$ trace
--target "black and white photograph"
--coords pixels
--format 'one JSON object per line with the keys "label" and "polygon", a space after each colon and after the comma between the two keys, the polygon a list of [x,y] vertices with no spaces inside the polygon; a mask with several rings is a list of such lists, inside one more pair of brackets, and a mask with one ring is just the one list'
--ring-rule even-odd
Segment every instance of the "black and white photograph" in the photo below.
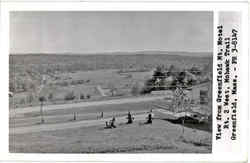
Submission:
{"label": "black and white photograph", "polygon": [[9,15],[9,136],[9,153],[147,153],[212,153],[212,137],[213,63],[214,28],[213,11],[11,11]]}

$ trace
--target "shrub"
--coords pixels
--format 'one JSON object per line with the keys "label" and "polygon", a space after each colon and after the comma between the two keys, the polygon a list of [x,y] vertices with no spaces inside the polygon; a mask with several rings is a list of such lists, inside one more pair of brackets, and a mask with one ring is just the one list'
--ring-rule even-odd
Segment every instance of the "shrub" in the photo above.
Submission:
{"label": "shrub", "polygon": [[85,98],[84,94],[80,94],[80,99],[85,99]]}
{"label": "shrub", "polygon": [[88,94],[86,97],[88,98],[86,99],[90,99],[91,97],[92,96]]}
{"label": "shrub", "polygon": [[74,92],[73,91],[68,93],[67,93],[64,98],[66,100],[74,100],[75,98]]}
{"label": "shrub", "polygon": [[202,71],[200,70],[201,69],[195,66],[193,66],[189,71],[193,74],[197,75],[201,75]]}
{"label": "shrub", "polygon": [[53,93],[50,93],[48,97],[48,98],[51,102],[53,99]]}
{"label": "shrub", "polygon": [[71,85],[79,85],[84,83],[84,80],[73,80],[72,82],[71,80]]}
{"label": "shrub", "polygon": [[39,97],[39,101],[42,102],[46,101],[46,98],[44,96],[40,96],[42,97]]}

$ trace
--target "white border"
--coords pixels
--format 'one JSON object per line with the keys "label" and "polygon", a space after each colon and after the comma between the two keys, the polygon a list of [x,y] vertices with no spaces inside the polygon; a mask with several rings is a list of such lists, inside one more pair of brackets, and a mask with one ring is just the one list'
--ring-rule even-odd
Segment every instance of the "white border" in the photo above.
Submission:
{"label": "white border", "polygon": [[[8,153],[8,98],[7,94],[8,90],[8,72],[9,64],[8,66],[9,46],[9,11],[75,11],[153,11],[209,11],[213,11],[216,18],[216,16],[218,11],[242,11],[242,32],[246,35],[242,37],[242,52],[240,59],[241,67],[248,67],[248,39],[246,36],[248,36],[248,3],[189,3],[185,2],[181,3],[151,2],[146,3],[134,2],[136,3],[128,2],[105,2],[63,2],[59,3],[53,2],[46,3],[38,2],[25,2],[21,3],[15,2],[4,3],[1,3],[1,42],[0,46],[1,56],[0,64],[2,68],[0,72],[4,77],[2,78],[0,87],[1,93],[1,108],[0,127],[2,131],[0,139],[0,160],[33,161],[86,161],[90,162],[107,161],[166,161],[186,162],[190,161],[194,162],[203,161],[226,161],[235,162],[237,161],[246,162],[247,146],[244,144],[247,144],[247,124],[248,102],[248,78],[247,73],[242,71],[244,69],[241,69],[240,74],[242,80],[240,87],[241,95],[240,93],[241,101],[241,114],[242,116],[240,120],[242,130],[241,134],[242,142],[242,151],[231,154],[225,153],[217,150],[213,139],[213,152],[210,154],[18,154]],[[215,27],[217,19],[215,18],[213,22]],[[217,47],[214,46],[214,53]]]}

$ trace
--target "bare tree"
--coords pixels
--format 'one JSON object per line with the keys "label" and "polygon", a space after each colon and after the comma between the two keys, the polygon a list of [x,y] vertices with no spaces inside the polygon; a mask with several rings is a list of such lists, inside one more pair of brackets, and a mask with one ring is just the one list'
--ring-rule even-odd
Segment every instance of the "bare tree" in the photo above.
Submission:
{"label": "bare tree", "polygon": [[110,89],[111,95],[112,96],[114,96],[116,91],[117,91],[117,89],[114,84],[115,83],[109,83],[108,88]]}

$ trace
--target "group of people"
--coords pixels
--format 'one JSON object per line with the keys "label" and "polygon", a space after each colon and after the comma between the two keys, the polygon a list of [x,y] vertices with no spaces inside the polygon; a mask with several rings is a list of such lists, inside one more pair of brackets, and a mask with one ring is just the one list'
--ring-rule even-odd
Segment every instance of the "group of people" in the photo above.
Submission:
{"label": "group of people", "polygon": [[[115,122],[115,118],[113,115],[113,118],[109,121],[104,122],[106,123],[106,128],[116,128]],[[132,124],[135,118],[133,117],[130,111],[129,111],[127,115],[127,123],[125,124]],[[148,120],[144,123],[147,124],[152,124],[152,118],[153,120],[152,115],[152,109],[148,114],[147,118],[145,119]]]}

